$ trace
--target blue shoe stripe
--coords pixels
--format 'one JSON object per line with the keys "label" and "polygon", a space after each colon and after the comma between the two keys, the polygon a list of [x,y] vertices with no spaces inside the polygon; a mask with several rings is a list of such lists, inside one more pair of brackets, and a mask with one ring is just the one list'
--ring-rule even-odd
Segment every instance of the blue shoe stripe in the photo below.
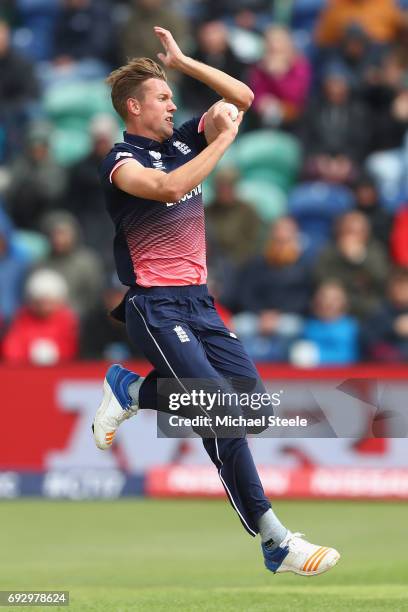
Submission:
{"label": "blue shoe stripe", "polygon": [[120,405],[121,405],[122,409],[127,410],[132,406],[132,399],[128,392],[129,385],[141,378],[136,374],[124,368],[118,364],[113,364],[108,370],[106,374],[106,379]]}
{"label": "blue shoe stripe", "polygon": [[265,565],[267,569],[275,573],[281,565],[283,561],[289,553],[289,547],[287,546],[283,548],[279,547],[272,551],[268,550],[262,543],[262,550],[263,552]]}

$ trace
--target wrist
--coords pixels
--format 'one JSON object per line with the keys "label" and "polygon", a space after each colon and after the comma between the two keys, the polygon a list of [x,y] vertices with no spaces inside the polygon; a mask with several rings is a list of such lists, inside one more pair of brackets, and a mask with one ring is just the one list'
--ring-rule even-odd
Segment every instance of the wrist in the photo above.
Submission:
{"label": "wrist", "polygon": [[235,133],[231,130],[226,130],[219,132],[219,133],[215,140],[220,143],[229,145],[230,144],[234,141],[235,137]]}
{"label": "wrist", "polygon": [[175,57],[173,62],[172,64],[172,68],[176,69],[183,72],[183,70],[188,64],[188,60],[192,59],[182,53],[179,56]]}

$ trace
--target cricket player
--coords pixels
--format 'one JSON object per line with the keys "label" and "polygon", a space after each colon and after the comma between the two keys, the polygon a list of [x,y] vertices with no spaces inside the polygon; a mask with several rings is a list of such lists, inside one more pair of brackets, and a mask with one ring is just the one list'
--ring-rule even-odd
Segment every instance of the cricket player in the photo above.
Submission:
{"label": "cricket player", "polygon": [[[165,67],[180,71],[214,89],[221,99],[202,117],[190,120],[177,129],[174,125],[175,104],[163,69],[151,59],[137,58],[111,73],[108,81],[112,90],[112,104],[127,126],[122,142],[115,145],[104,161],[102,168],[102,178],[108,209],[116,228],[114,251],[119,279],[130,288],[114,315],[125,321],[130,339],[141,349],[154,368],[145,379],[115,363],[108,369],[104,382],[103,400],[95,416],[93,427],[95,443],[102,451],[110,447],[119,425],[142,409],[158,409],[157,384],[159,379],[174,379],[183,391],[186,379],[216,380],[222,389],[231,389],[231,380],[254,380],[258,388],[264,389],[256,369],[240,342],[225,326],[219,317],[206,287],[206,262],[204,216],[201,183],[211,172],[236,137],[245,111],[252,105],[253,93],[245,84],[214,68],[198,62],[183,54],[170,32],[160,27],[153,29],[165,49],[158,56]],[[253,536],[260,534],[264,565],[274,573],[289,572],[307,576],[322,574],[335,565],[341,555],[334,549],[311,544],[302,538],[302,534],[290,532],[278,519],[265,495],[243,431],[235,437],[212,436],[203,438],[204,447],[215,466],[230,502],[247,532]],[[240,111],[235,121],[229,104],[235,105]]]}

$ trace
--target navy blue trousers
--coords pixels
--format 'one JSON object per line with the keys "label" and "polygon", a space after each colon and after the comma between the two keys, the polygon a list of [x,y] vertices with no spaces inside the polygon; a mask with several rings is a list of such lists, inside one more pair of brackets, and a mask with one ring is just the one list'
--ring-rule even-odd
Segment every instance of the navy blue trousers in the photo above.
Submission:
{"label": "navy blue trousers", "polygon": [[[266,393],[255,366],[246,353],[241,343],[225,326],[215,309],[213,300],[204,284],[199,286],[131,288],[126,297],[126,326],[131,341],[139,348],[154,367],[141,386],[139,398],[140,408],[160,409],[157,391],[158,379],[176,379],[184,389],[183,379],[216,380],[223,391],[235,391],[234,381],[253,381],[257,392]],[[232,437],[221,437],[215,436],[203,438],[204,447],[216,468],[231,504],[236,511],[245,529],[254,537],[258,532],[258,520],[271,506],[266,497],[243,431]]]}

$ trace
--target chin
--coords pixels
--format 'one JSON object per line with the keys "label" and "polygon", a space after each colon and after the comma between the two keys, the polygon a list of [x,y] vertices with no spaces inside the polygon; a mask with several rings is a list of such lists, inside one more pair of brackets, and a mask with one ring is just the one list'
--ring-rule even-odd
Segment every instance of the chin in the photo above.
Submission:
{"label": "chin", "polygon": [[165,129],[166,135],[166,139],[171,137],[173,135],[174,129],[173,125],[166,125],[166,131]]}

